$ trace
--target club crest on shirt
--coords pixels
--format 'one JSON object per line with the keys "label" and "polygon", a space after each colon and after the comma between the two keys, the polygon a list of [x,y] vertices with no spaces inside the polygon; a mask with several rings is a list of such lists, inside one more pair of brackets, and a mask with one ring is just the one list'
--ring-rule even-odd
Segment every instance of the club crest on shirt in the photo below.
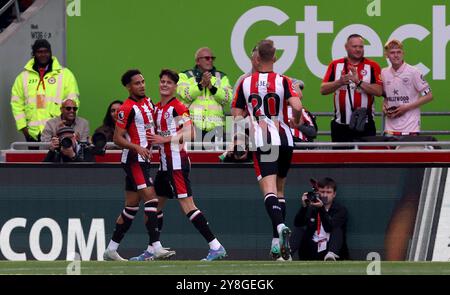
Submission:
{"label": "club crest on shirt", "polygon": [[165,112],[164,115],[164,119],[168,119],[170,115],[168,112]]}
{"label": "club crest on shirt", "polygon": [[360,73],[362,76],[366,76],[367,75],[367,71],[364,69],[363,68],[360,72]]}
{"label": "club crest on shirt", "polygon": [[410,80],[408,77],[404,77],[402,80],[403,84],[405,85],[409,84]]}
{"label": "club crest on shirt", "polygon": [[124,117],[124,111],[120,111],[118,114],[118,120],[123,121]]}
{"label": "club crest on shirt", "polygon": [[291,88],[294,92],[295,90],[295,86],[292,82],[291,87]]}
{"label": "club crest on shirt", "polygon": [[50,84],[55,84],[56,83],[56,79],[54,77],[51,77],[46,81]]}

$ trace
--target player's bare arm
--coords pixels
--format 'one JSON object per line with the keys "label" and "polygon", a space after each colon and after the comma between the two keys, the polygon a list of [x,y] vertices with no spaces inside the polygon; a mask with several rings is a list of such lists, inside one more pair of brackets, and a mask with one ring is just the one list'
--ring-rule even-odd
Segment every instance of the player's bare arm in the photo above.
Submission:
{"label": "player's bare arm", "polygon": [[237,118],[242,117],[240,118],[245,118],[246,116],[247,115],[245,110],[244,109],[236,108],[232,108],[231,112],[233,117],[236,119]]}
{"label": "player's bare arm", "polygon": [[330,82],[324,82],[321,84],[320,93],[323,95],[327,95],[331,93],[333,93],[339,88],[344,85],[350,84],[349,83],[351,75],[352,74],[343,74],[340,79]]}
{"label": "player's bare arm", "polygon": [[125,135],[127,132],[126,130],[118,126],[116,126],[113,138],[114,143],[117,145],[122,148],[131,150],[135,152],[145,159],[151,159],[151,151],[138,145],[132,143],[127,140],[126,141]]}
{"label": "player's bare arm", "polygon": [[188,121],[183,124],[182,130],[178,131],[176,135],[170,136],[163,136],[155,134],[151,134],[147,135],[147,139],[153,144],[162,144],[166,143],[173,142],[183,143],[185,139],[193,140],[195,137],[195,131],[193,125],[191,121]]}
{"label": "player's bare arm", "polygon": [[302,108],[302,104],[300,98],[301,97],[293,96],[288,99],[289,104],[292,108],[293,114],[293,122],[297,127],[300,123],[301,114]]}

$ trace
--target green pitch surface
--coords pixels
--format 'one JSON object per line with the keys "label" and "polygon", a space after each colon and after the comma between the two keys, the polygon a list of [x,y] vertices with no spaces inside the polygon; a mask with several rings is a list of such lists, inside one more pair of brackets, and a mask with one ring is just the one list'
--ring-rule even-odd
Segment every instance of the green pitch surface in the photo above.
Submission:
{"label": "green pitch surface", "polygon": [[[81,274],[150,274],[167,274],[198,275],[221,274],[237,275],[242,274],[287,274],[300,275],[304,274],[317,275],[340,275],[344,274],[359,275],[365,275],[369,262],[365,261],[325,262],[301,262],[297,261],[289,262],[254,261],[218,261],[210,262],[188,261],[161,261],[139,262],[105,262],[88,261],[80,263],[80,269]],[[67,274],[67,268],[70,262],[62,261],[45,262],[35,261],[16,262],[8,261],[0,261],[0,274]],[[442,262],[381,262],[381,274],[450,274],[450,263]]]}

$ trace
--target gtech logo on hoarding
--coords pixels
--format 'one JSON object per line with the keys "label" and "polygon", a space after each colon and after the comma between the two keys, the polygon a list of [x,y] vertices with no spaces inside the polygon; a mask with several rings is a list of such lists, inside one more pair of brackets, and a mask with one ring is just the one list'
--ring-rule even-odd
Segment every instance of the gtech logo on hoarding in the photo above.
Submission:
{"label": "gtech logo on hoarding", "polygon": [[[395,38],[401,41],[408,39],[424,40],[430,34],[432,38],[432,66],[421,63],[414,65],[425,75],[431,71],[433,80],[446,80],[446,50],[447,44],[450,39],[450,26],[446,26],[446,6],[436,5],[429,11],[422,12],[432,14],[432,28],[427,28],[421,25],[412,23],[404,24],[395,29],[384,41],[372,27],[365,24],[351,24],[341,29],[336,35],[331,47],[332,58],[337,59],[346,55],[344,47],[347,38],[350,34],[357,33],[363,36],[367,41],[364,54],[368,57],[383,57],[383,45],[387,40]],[[296,59],[299,46],[299,36],[293,34],[304,34],[304,60],[309,70],[318,78],[323,78],[327,66],[319,60],[318,51],[318,39],[321,34],[334,34],[334,21],[319,21],[317,16],[318,6],[304,6],[304,20],[295,21],[295,27],[289,28],[293,35],[266,36],[274,41],[276,47],[285,51],[275,65],[275,71],[283,73],[289,69]],[[233,28],[231,36],[231,52],[236,63],[242,71],[246,72],[250,70],[251,64],[244,45],[247,33],[251,27],[256,26],[258,22],[269,21],[280,27],[289,19],[289,15],[274,6],[258,6],[247,11],[238,19]]]}
{"label": "gtech logo on hoarding", "polygon": [[[103,260],[103,254],[105,247],[105,227],[103,218],[96,218],[92,219],[86,242],[82,226],[81,220],[77,218],[68,219],[67,234],[66,260],[74,260],[78,252],[81,260],[90,260],[92,254],[94,250],[94,244],[96,247],[96,251],[97,260]],[[54,219],[48,218],[41,218],[34,222],[28,233],[29,239],[29,248],[35,260],[52,261],[58,258],[63,250],[63,233],[60,226]],[[0,233],[0,251],[7,260],[24,261],[30,259],[24,252],[18,252],[11,241],[15,231],[20,231],[18,228],[27,229],[27,218],[13,218],[5,222],[2,227]],[[50,250],[46,253],[43,252],[40,242],[41,233],[44,228],[50,231],[52,241]]]}

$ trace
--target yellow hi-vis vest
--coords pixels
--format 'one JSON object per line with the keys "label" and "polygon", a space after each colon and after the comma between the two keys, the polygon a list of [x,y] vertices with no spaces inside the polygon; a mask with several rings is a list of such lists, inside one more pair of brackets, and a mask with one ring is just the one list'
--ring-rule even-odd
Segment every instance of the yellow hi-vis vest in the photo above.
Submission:
{"label": "yellow hi-vis vest", "polygon": [[12,88],[11,99],[12,112],[15,119],[18,131],[28,126],[30,136],[37,140],[46,123],[50,119],[61,115],[60,107],[64,99],[73,99],[79,107],[79,93],[76,80],[72,72],[68,69],[61,66],[56,57],[52,57],[53,61],[51,71],[45,74],[44,79],[44,83],[40,83],[40,74],[33,69],[34,59],[32,59],[25,65],[24,70],[17,77]]}
{"label": "yellow hi-vis vest", "polygon": [[179,74],[179,79],[177,91],[181,101],[189,108],[190,114],[195,126],[203,131],[210,131],[217,127],[223,127],[225,124],[225,113],[229,113],[230,105],[232,98],[232,88],[228,78],[223,72],[217,71],[214,68],[212,72],[211,83],[213,85],[218,89],[214,96],[208,88],[200,90],[197,83],[201,80],[201,74],[197,68],[183,72]]}

